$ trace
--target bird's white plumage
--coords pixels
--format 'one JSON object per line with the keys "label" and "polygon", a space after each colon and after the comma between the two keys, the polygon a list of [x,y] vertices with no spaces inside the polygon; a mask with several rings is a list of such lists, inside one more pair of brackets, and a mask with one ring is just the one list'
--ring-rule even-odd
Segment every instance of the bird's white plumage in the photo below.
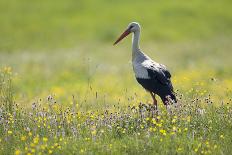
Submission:
{"label": "bird's white plumage", "polygon": [[150,69],[159,71],[161,67],[162,68],[166,70],[166,68],[165,66],[154,61],[148,56],[141,51],[139,47],[140,30],[140,26],[138,23],[134,22],[131,22],[128,27],[132,27],[131,31],[133,32],[132,45],[132,62],[133,68],[135,75],[136,78],[146,79],[150,79],[149,75],[147,70]]}
{"label": "bird's white plumage", "polygon": [[133,63],[133,68],[135,75],[136,78],[147,79],[149,79],[148,73],[146,68],[139,63]]}
{"label": "bird's white plumage", "polygon": [[141,56],[137,56],[132,63],[133,64],[133,68],[135,75],[136,78],[149,79],[150,79],[149,74],[148,76],[148,71],[146,70],[150,69],[159,71],[159,68],[166,68],[165,66],[156,62],[155,62],[152,60],[146,55],[139,55]]}

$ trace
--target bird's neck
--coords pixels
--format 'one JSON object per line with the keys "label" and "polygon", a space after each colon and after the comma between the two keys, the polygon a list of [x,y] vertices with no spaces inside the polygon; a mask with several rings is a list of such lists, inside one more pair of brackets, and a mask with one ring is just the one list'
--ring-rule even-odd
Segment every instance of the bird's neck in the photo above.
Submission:
{"label": "bird's neck", "polygon": [[141,53],[139,45],[140,33],[140,31],[136,31],[133,33],[132,42],[132,62],[138,55],[142,54]]}

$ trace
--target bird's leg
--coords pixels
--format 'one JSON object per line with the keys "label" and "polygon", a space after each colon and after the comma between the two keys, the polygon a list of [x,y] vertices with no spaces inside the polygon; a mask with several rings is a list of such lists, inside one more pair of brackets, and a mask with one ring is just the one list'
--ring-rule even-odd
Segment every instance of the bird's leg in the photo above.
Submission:
{"label": "bird's leg", "polygon": [[156,111],[157,109],[157,101],[155,97],[155,94],[152,92],[150,92],[151,95],[153,99],[153,103],[155,107]]}

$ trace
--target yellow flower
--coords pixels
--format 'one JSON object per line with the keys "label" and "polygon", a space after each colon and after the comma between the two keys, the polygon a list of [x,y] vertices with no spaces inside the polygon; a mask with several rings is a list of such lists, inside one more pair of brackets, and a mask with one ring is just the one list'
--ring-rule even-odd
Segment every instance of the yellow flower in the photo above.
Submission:
{"label": "yellow flower", "polygon": [[34,153],[35,153],[35,149],[31,149],[31,152]]}
{"label": "yellow flower", "polygon": [[90,133],[93,135],[96,135],[96,130],[94,130]]}
{"label": "yellow flower", "polygon": [[34,143],[37,144],[38,144],[39,140],[39,137],[35,137],[33,140]]}
{"label": "yellow flower", "polygon": [[220,138],[224,139],[224,135],[220,135]]}
{"label": "yellow flower", "polygon": [[43,141],[46,142],[48,141],[48,138],[44,137],[43,136]]}
{"label": "yellow flower", "polygon": [[83,153],[85,151],[82,149],[81,148],[80,153]]}
{"label": "yellow flower", "polygon": [[214,149],[218,148],[217,147],[217,145],[214,145]]}
{"label": "yellow flower", "polygon": [[53,154],[51,153],[54,151],[50,150],[48,152],[49,154]]}
{"label": "yellow flower", "polygon": [[20,155],[21,153],[21,151],[20,150],[16,150],[15,153],[15,155]]}
{"label": "yellow flower", "polygon": [[12,68],[10,67],[4,67],[3,70],[4,73],[11,74],[12,72]]}
{"label": "yellow flower", "polygon": [[187,122],[190,122],[191,121],[191,117],[189,115],[187,118]]}
{"label": "yellow flower", "polygon": [[25,141],[26,140],[26,136],[22,136],[21,139],[21,141]]}
{"label": "yellow flower", "polygon": [[12,134],[12,130],[11,132],[10,130],[6,133],[11,134]]}
{"label": "yellow flower", "polygon": [[45,150],[46,146],[45,145],[41,145],[41,149],[44,150]]}
{"label": "yellow flower", "polygon": [[32,133],[30,132],[27,134],[30,136],[32,136]]}
{"label": "yellow flower", "polygon": [[173,131],[176,131],[177,129],[174,125],[173,127]]}
{"label": "yellow flower", "polygon": [[164,135],[165,137],[166,135],[166,131],[164,129],[160,129],[160,133]]}
{"label": "yellow flower", "polygon": [[173,118],[172,123],[175,123],[176,121],[176,119],[174,119]]}

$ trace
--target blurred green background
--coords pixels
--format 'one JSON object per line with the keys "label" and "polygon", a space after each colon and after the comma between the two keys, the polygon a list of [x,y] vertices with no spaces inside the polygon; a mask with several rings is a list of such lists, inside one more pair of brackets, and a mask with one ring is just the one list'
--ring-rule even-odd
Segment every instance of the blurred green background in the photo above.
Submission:
{"label": "blurred green background", "polygon": [[[136,83],[130,62],[131,58],[131,36],[116,46],[111,45],[131,21],[137,21],[142,25],[141,44],[142,50],[158,62],[165,64],[170,70],[173,75],[173,81],[176,88],[185,92],[201,83],[203,92],[209,91],[215,93],[219,98],[224,95],[223,90],[231,89],[232,83],[232,73],[231,69],[232,63],[232,21],[231,0],[195,0],[191,1],[177,0],[169,0],[165,1],[157,0],[146,0],[142,1],[136,0],[100,0],[96,1],[86,0],[19,0],[0,0],[0,67],[11,66],[13,71],[16,97],[18,103],[26,104],[39,98],[44,98],[50,94],[54,94],[62,102],[69,102],[72,95],[77,96],[78,100],[83,107],[115,103],[126,100],[135,94],[140,95],[139,99],[146,101],[150,100],[150,96]],[[99,102],[95,98],[97,93]]]}

